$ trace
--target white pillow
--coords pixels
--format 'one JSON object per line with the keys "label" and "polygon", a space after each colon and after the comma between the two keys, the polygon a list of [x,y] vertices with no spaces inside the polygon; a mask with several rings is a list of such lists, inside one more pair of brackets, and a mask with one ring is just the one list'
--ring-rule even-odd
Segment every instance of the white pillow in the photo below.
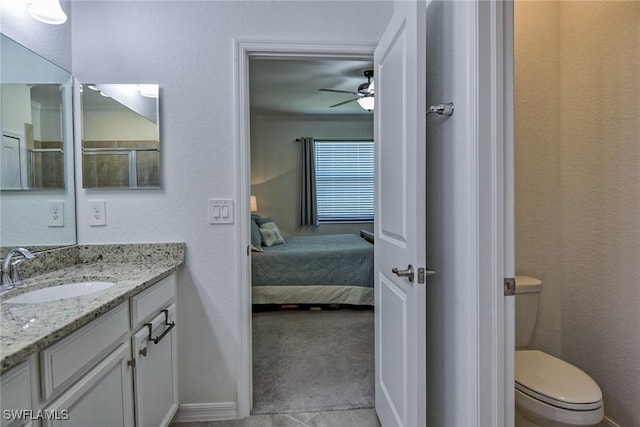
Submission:
{"label": "white pillow", "polygon": [[260,226],[260,232],[262,236],[263,241],[263,245],[269,247],[276,245],[286,243],[280,232],[275,222],[268,222],[264,223]]}

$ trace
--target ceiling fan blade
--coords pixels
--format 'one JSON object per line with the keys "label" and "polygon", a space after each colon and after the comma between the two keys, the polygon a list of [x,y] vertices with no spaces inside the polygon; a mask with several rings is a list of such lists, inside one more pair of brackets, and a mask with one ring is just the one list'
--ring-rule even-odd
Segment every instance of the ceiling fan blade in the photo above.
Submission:
{"label": "ceiling fan blade", "polygon": [[324,88],[322,89],[318,89],[319,91],[330,92],[341,93],[345,93],[354,95],[358,95],[358,93],[350,91],[338,90],[328,89],[324,89]]}
{"label": "ceiling fan blade", "polygon": [[361,98],[353,98],[348,100],[329,106],[331,107],[329,108],[336,107],[359,99]]}

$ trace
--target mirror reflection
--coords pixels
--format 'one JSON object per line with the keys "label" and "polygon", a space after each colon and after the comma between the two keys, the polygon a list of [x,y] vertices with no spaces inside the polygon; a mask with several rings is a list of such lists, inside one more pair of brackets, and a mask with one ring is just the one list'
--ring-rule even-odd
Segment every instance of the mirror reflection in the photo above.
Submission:
{"label": "mirror reflection", "polygon": [[2,167],[0,175],[0,189],[5,190],[19,190],[53,188],[64,188],[64,177],[62,117],[62,84],[3,84],[0,90],[2,95]]}
{"label": "mirror reflection", "polygon": [[0,252],[7,247],[22,246],[37,251],[76,243],[74,172],[73,164],[72,79],[71,74],[3,34],[0,34],[0,127],[2,133],[2,145],[0,151]]}
{"label": "mirror reflection", "polygon": [[83,84],[81,88],[82,122],[83,188],[156,188],[160,186],[159,89],[156,84]]}

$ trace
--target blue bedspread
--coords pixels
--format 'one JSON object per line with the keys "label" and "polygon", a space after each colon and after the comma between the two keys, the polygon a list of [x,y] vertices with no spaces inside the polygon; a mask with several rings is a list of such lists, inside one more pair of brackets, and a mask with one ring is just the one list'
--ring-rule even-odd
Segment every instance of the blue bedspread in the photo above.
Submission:
{"label": "blue bedspread", "polygon": [[291,236],[286,239],[286,243],[270,247],[264,247],[264,252],[252,252],[252,286],[291,286],[322,285],[357,286],[373,288],[374,265],[373,252],[373,245],[355,234],[340,234],[334,235]]}

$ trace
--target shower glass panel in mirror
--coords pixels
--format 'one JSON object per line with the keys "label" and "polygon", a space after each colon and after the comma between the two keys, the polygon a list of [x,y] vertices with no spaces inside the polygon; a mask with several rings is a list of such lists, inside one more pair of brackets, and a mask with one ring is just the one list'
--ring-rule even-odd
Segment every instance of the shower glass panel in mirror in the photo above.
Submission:
{"label": "shower glass panel in mirror", "polygon": [[70,73],[4,35],[0,33],[0,129],[2,133],[0,152],[0,256],[7,247],[23,246],[36,251],[58,246],[76,244],[74,175],[73,160],[72,77]]}
{"label": "shower glass panel in mirror", "polygon": [[81,89],[82,123],[83,188],[158,188],[160,184],[159,92],[158,84],[82,84]]}

